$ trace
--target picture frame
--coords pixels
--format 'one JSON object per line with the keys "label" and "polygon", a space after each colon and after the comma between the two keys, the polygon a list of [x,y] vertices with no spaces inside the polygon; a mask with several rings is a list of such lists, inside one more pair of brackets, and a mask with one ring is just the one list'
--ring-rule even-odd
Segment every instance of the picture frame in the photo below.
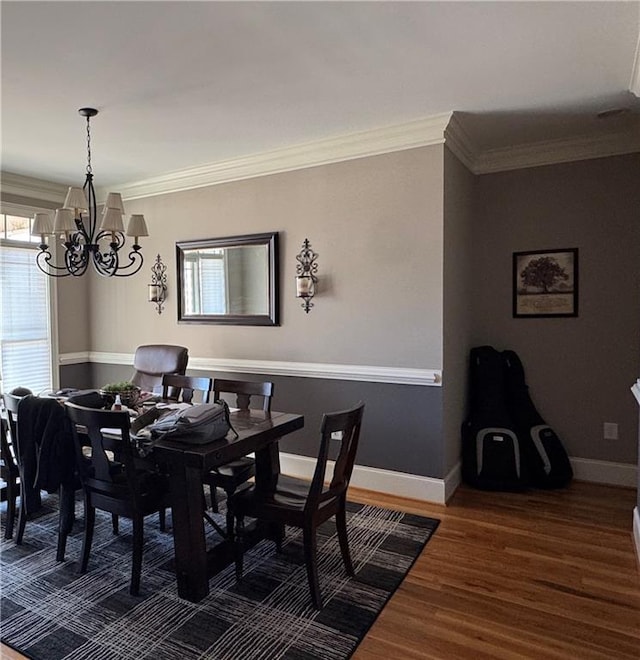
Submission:
{"label": "picture frame", "polygon": [[561,249],[541,250],[513,253],[513,318],[578,317],[578,248],[573,248]]}

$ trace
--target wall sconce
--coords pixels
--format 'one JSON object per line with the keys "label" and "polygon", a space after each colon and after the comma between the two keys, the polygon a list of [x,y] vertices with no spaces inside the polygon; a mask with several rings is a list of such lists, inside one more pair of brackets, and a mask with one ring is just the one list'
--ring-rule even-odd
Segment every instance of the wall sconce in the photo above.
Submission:
{"label": "wall sconce", "polygon": [[152,273],[151,283],[148,286],[148,301],[156,304],[158,314],[161,314],[163,309],[163,304],[166,298],[167,289],[166,266],[161,260],[159,253],[151,269]]}
{"label": "wall sconce", "polygon": [[316,276],[318,266],[316,262],[318,255],[311,248],[310,242],[305,238],[301,251],[296,256],[298,263],[296,267],[296,297],[304,299],[301,305],[307,314],[314,305],[311,300],[315,295],[318,280]]}

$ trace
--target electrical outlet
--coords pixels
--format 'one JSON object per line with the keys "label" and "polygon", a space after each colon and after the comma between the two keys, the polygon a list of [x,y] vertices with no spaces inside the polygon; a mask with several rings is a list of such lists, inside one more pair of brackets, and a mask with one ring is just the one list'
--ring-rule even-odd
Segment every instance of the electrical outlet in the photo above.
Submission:
{"label": "electrical outlet", "polygon": [[618,423],[606,422],[603,425],[603,434],[605,440],[618,440]]}

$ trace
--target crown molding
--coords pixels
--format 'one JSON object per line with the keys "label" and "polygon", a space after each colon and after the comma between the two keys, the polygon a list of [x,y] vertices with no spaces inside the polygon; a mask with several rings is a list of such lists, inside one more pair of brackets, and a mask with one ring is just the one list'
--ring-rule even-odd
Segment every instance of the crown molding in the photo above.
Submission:
{"label": "crown molding", "polygon": [[[640,132],[578,137],[526,144],[482,151],[473,143],[456,112],[447,112],[407,123],[336,137],[178,171],[155,177],[109,187],[119,189],[124,199],[135,199],[188,190],[241,180],[410,149],[444,143],[472,173],[477,175],[575,161],[634,153],[640,151]],[[2,171],[0,184],[3,193],[62,204],[67,190],[67,186],[17,174]],[[637,94],[640,83],[640,53],[636,57],[631,91]],[[103,199],[107,191],[103,187],[96,190],[99,199]]]}
{"label": "crown molding", "polygon": [[[447,112],[411,122],[322,140],[178,171],[136,182],[126,183],[110,187],[120,191],[123,199],[133,199],[188,190],[203,187],[344,161],[414,148],[444,143],[445,129],[453,113]],[[103,195],[105,190],[100,190],[98,194]]]}
{"label": "crown molding", "polygon": [[26,176],[3,171],[0,175],[0,187],[3,193],[62,204],[63,203],[67,192],[68,186]]}
{"label": "crown molding", "polygon": [[474,174],[478,175],[534,167],[635,153],[640,151],[640,132],[629,132],[595,136],[581,136],[574,138],[545,141],[483,151],[477,150],[454,113],[450,124],[446,130],[446,144],[464,165]]}
{"label": "crown molding", "polygon": [[640,133],[630,133],[626,132],[597,136],[583,136],[574,138],[554,140],[516,146],[503,149],[489,150],[479,154],[475,161],[473,171],[477,174],[483,174],[584,160],[628,154],[640,151]]}
{"label": "crown molding", "polygon": [[458,117],[458,113],[454,112],[445,131],[445,144],[472,173],[477,174],[475,165],[478,151],[462,124]]}

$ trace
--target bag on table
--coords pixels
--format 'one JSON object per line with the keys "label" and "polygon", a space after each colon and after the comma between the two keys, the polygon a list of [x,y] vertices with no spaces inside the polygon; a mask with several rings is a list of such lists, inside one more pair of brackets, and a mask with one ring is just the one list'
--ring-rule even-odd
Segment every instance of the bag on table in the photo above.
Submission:
{"label": "bag on table", "polygon": [[203,444],[224,438],[231,429],[237,438],[237,433],[230,423],[228,404],[223,400],[219,400],[214,403],[197,404],[176,410],[170,410],[136,433],[137,438],[145,436],[153,440],[164,439],[178,440],[191,444]]}

